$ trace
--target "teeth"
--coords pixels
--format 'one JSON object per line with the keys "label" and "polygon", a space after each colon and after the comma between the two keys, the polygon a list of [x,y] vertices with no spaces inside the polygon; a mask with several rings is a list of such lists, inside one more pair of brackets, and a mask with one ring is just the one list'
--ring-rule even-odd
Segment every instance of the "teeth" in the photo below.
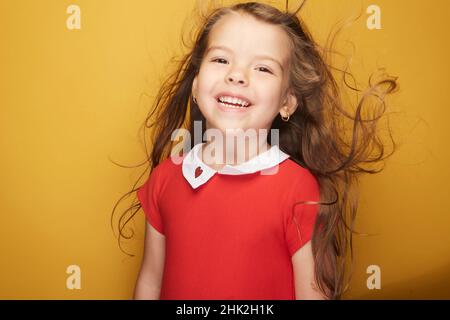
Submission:
{"label": "teeth", "polygon": [[223,96],[225,97],[219,97],[219,101],[221,102],[225,102],[233,104],[239,104],[244,107],[246,107],[250,104],[240,99],[231,97]]}
{"label": "teeth", "polygon": [[218,102],[223,106],[229,108],[240,109],[244,109],[247,107],[240,106],[236,106],[226,103],[222,102]]}

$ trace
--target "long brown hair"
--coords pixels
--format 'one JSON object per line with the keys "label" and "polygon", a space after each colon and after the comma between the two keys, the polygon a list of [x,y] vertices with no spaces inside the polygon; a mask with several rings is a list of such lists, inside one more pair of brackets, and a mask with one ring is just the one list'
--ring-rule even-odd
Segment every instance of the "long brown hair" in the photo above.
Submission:
{"label": "long brown hair", "polygon": [[[320,291],[329,299],[340,299],[348,287],[352,272],[353,257],[352,234],[356,232],[353,227],[358,205],[358,177],[363,173],[373,174],[382,171],[366,167],[380,162],[393,153],[385,155],[385,146],[377,129],[378,122],[386,112],[385,96],[397,90],[397,78],[380,71],[379,80],[374,80],[375,72],[370,76],[368,88],[363,91],[347,82],[348,77],[354,79],[348,69],[340,69],[328,63],[333,53],[333,45],[340,30],[330,34],[324,47],[316,43],[304,23],[297,15],[306,2],[302,2],[295,12],[289,12],[286,0],[286,13],[264,3],[248,2],[213,9],[201,18],[202,23],[196,35],[192,48],[177,63],[177,67],[162,84],[143,126],[152,130],[149,135],[152,147],[145,162],[150,171],[170,155],[174,143],[171,139],[172,133],[179,128],[187,128],[193,137],[194,121],[202,121],[202,137],[205,130],[205,119],[191,96],[194,77],[198,74],[211,30],[220,18],[233,11],[249,14],[262,21],[282,28],[289,37],[292,47],[289,64],[289,87],[295,93],[299,106],[286,123],[279,117],[274,119],[271,129],[279,129],[279,148],[291,156],[292,160],[308,170],[317,178],[320,188],[320,198],[318,215],[312,238],[312,247],[315,264],[315,280]],[[340,73],[347,88],[362,94],[355,106],[344,102],[333,72]],[[131,239],[123,231],[125,226],[141,207],[136,198],[132,206],[125,210],[118,222],[119,235],[118,239],[120,248],[120,237]],[[111,220],[112,225],[114,212],[119,202],[139,189],[135,183],[132,190],[119,199],[114,208]],[[363,117],[363,110],[369,110],[373,117]],[[394,149],[396,144],[388,130]],[[354,112],[348,107],[355,107]],[[270,134],[267,141],[270,145]]]}

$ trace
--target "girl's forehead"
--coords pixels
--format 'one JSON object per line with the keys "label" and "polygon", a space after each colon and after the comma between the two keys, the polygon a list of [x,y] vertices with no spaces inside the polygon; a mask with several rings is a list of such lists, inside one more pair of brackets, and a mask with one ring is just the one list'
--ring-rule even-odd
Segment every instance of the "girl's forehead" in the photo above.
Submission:
{"label": "girl's forehead", "polygon": [[236,13],[231,13],[221,17],[213,27],[209,35],[208,42],[208,49],[212,47],[218,47],[222,46],[231,48],[236,51],[241,51],[252,52],[271,56],[284,62],[288,57],[290,45],[289,38],[285,31],[281,27],[261,21],[248,14]]}

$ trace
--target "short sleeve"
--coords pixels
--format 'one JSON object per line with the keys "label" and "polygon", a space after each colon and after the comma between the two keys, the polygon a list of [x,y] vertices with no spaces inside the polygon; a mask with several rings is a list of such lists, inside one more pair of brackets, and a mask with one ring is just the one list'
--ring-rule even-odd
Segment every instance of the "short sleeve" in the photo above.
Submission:
{"label": "short sleeve", "polygon": [[162,234],[164,234],[163,222],[158,205],[158,198],[160,187],[158,180],[158,172],[157,168],[154,168],[146,182],[138,189],[137,194],[139,200],[147,221],[159,232]]}
{"label": "short sleeve", "polygon": [[285,225],[285,236],[286,244],[291,257],[295,252],[306,244],[312,238],[314,227],[318,213],[319,204],[308,202],[318,202],[320,199],[320,194],[318,181],[309,171],[308,174],[304,175],[294,188],[286,208],[284,221]]}

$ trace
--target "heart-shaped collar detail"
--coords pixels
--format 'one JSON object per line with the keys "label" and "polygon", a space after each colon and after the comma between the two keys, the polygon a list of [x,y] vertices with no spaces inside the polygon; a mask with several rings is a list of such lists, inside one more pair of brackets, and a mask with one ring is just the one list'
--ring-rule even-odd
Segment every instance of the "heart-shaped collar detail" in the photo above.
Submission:
{"label": "heart-shaped collar detail", "polygon": [[195,171],[195,178],[196,178],[201,175],[203,171],[200,166],[198,166]]}

